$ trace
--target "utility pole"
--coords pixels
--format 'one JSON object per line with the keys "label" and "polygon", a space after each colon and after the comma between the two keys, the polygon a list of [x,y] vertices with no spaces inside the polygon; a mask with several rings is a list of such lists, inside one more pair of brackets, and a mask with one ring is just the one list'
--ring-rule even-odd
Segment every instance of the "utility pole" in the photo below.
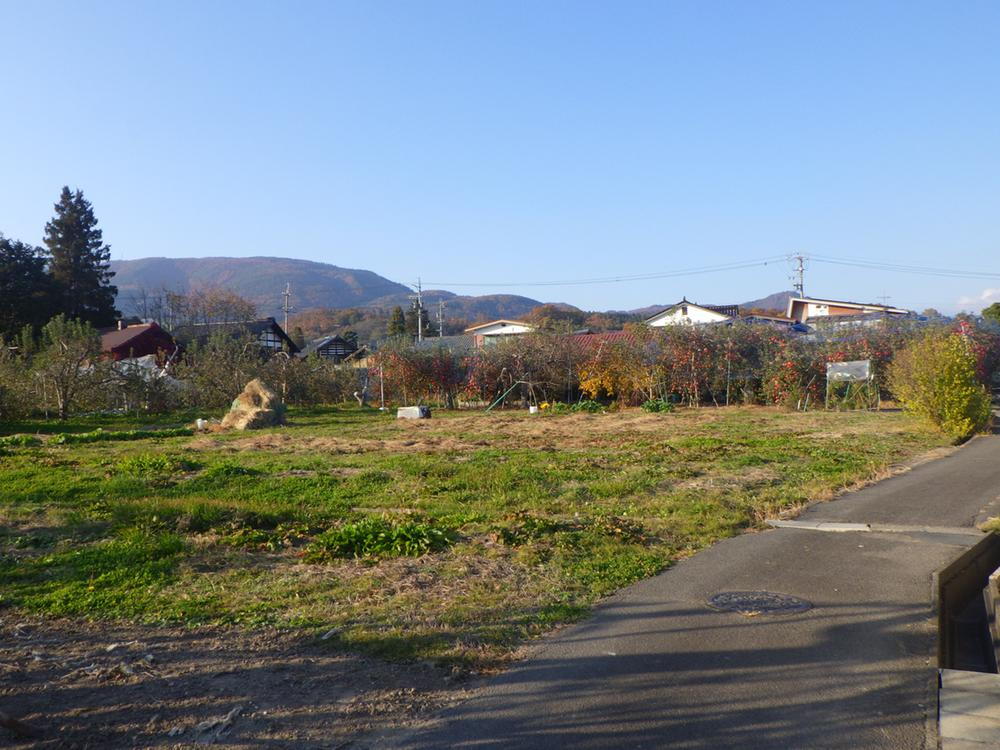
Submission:
{"label": "utility pole", "polygon": [[444,305],[445,305],[444,300],[439,300],[438,305],[438,314],[437,318],[439,330],[439,338],[443,337],[443,323],[444,319],[443,315]]}
{"label": "utility pole", "polygon": [[409,295],[410,299],[415,301],[415,305],[417,317],[418,337],[418,342],[423,342],[422,317],[423,312],[422,299],[422,291],[420,278],[418,276],[415,295]]}
{"label": "utility pole", "polygon": [[804,263],[806,257],[800,254],[791,257],[791,260],[795,261],[797,264],[793,271],[793,275],[792,279],[794,283],[794,288],[800,297],[804,297],[804,272],[805,268]]}
{"label": "utility pole", "polygon": [[286,283],[286,288],[282,294],[283,300],[282,310],[284,314],[284,329],[287,335],[288,323],[288,314],[293,308],[290,306],[289,301],[291,296],[290,283]]}
{"label": "utility pole", "polygon": [[891,296],[884,293],[883,294],[883,295],[876,297],[881,300],[883,305],[886,306],[889,299],[891,299]]}

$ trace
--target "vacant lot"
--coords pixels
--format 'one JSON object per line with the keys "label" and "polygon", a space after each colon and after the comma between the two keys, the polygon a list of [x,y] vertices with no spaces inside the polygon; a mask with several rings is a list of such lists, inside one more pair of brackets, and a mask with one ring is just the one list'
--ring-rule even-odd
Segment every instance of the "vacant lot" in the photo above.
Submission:
{"label": "vacant lot", "polygon": [[[406,721],[451,699],[466,675],[500,669],[529,638],[583,615],[596,600],[721,538],[757,526],[763,519],[874,478],[946,441],[900,413],[790,413],[760,408],[552,415],[454,413],[419,422],[397,421],[374,410],[335,409],[291,411],[289,426],[255,433],[205,434],[57,444],[58,438],[8,439],[0,451],[0,625],[2,629],[0,709],[87,744],[181,745],[214,730],[233,745],[336,746],[380,727]],[[17,429],[50,434],[58,427],[24,424]],[[231,715],[207,731],[195,723]],[[143,427],[119,421],[106,430]]]}

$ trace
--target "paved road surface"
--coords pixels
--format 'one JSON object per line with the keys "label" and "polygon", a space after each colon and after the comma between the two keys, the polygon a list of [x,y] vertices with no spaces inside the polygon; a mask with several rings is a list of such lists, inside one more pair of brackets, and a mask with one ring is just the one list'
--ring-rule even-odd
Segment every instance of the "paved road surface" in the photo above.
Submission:
{"label": "paved road surface", "polygon": [[[935,715],[935,626],[931,611],[931,575],[978,539],[970,532],[835,533],[785,528],[728,539],[659,575],[629,588],[600,606],[592,618],[547,640],[533,655],[422,730],[389,740],[384,746],[408,748],[747,748],[922,748]],[[980,437],[952,455],[832,502],[810,507],[800,519],[972,528],[977,519],[1000,514],[1000,437]],[[761,589],[808,599],[815,607],[801,614],[749,617],[707,608],[706,599],[716,592]]]}

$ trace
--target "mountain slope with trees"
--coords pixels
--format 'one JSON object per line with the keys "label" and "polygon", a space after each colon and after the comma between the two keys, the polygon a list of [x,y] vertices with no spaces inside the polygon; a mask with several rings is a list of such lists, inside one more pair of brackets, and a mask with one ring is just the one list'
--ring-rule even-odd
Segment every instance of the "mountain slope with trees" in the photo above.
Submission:
{"label": "mountain slope with trees", "polygon": [[282,305],[282,293],[287,283],[291,285],[291,304],[298,312],[315,308],[347,308],[365,305],[381,297],[409,294],[409,288],[366,270],[344,268],[324,263],[288,258],[266,257],[233,258],[227,257],[206,257],[202,258],[147,258],[135,260],[114,261],[112,265],[119,290],[118,301],[121,308],[128,313],[135,313],[135,299],[142,291],[151,292],[163,290],[186,293],[200,289],[220,288],[229,290],[253,303],[261,315],[278,316]]}

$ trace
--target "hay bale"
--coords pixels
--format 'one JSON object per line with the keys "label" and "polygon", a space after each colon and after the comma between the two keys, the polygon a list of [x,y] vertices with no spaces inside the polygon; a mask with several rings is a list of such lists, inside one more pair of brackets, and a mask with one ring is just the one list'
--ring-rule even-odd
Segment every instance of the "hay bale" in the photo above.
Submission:
{"label": "hay bale", "polygon": [[244,430],[276,426],[285,423],[285,407],[277,395],[263,384],[258,378],[250,381],[233,402],[231,408],[222,421],[222,428]]}

